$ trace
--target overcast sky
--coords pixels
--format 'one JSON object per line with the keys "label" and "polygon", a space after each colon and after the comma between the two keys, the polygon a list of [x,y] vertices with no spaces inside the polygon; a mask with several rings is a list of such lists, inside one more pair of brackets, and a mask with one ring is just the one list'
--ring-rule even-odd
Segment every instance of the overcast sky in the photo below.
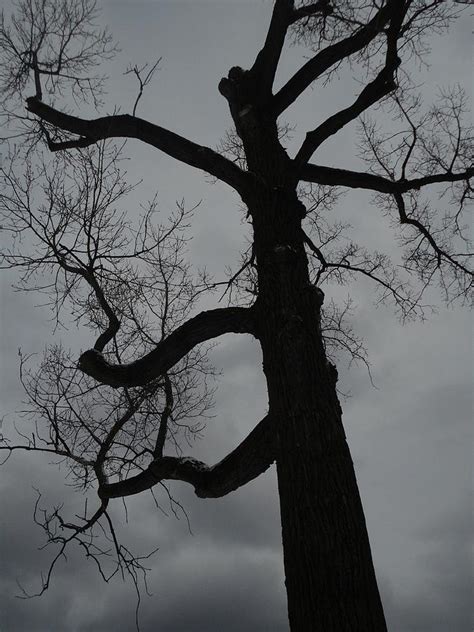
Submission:
{"label": "overcast sky", "polygon": [[[343,404],[344,420],[364,504],[379,583],[391,632],[458,632],[471,629],[471,443],[472,428],[470,317],[467,312],[443,307],[429,321],[402,326],[389,308],[374,308],[372,286],[359,284],[350,289],[358,305],[353,324],[368,346],[375,389],[364,368],[339,366],[341,389],[352,394]],[[123,539],[141,553],[158,546],[160,550],[150,562],[149,589],[153,596],[141,600],[142,631],[177,632],[282,632],[288,630],[275,473],[273,466],[264,476],[222,500],[199,500],[184,483],[171,487],[189,513],[192,535],[184,518],[167,517],[157,511],[148,495],[128,501],[129,525],[123,525]],[[130,62],[140,64],[162,57],[161,68],[140,106],[140,115],[209,146],[215,146],[231,122],[225,102],[216,89],[219,80],[233,64],[248,67],[262,42],[272,6],[266,1],[102,2],[103,17],[123,49],[110,68],[110,103],[130,112],[134,98],[134,81],[121,75]],[[34,486],[41,489],[46,506],[63,500],[74,512],[74,501],[62,471],[35,455],[16,455],[2,468],[0,480],[0,628],[2,632],[102,632],[133,629],[135,601],[133,587],[118,580],[105,585],[81,551],[73,552],[56,569],[49,591],[38,600],[17,600],[17,580],[34,592],[53,551],[37,551],[43,542],[41,530],[33,524]],[[209,185],[201,173],[180,165],[151,148],[128,143],[133,160],[126,166],[133,179],[144,177],[143,200],[158,190],[160,205],[165,210],[184,197],[189,205],[203,200],[194,222],[190,255],[194,264],[216,271],[236,261],[245,233],[236,199],[223,185]],[[258,346],[245,336],[225,336],[211,356],[217,368],[222,369],[214,417],[192,455],[214,463],[241,440],[266,411],[266,397]],[[39,352],[52,338],[52,325],[36,296],[11,292],[14,275],[6,272],[0,276],[1,357],[0,374],[1,404],[7,430],[22,397],[18,382],[18,346],[26,353]],[[433,40],[432,67],[419,75],[427,95],[455,80],[471,87],[471,24],[467,13],[449,35]],[[326,91],[310,91],[287,115],[298,140],[310,125],[352,96],[353,86],[340,81]],[[360,218],[358,230],[370,234],[370,245],[393,252],[393,236],[364,195],[350,193],[340,210]],[[327,163],[354,167],[356,152],[353,129],[328,146]],[[280,79],[303,62],[304,50],[288,49]],[[80,355],[80,345],[73,330],[62,337]],[[120,500],[116,501],[117,522],[125,523]]]}

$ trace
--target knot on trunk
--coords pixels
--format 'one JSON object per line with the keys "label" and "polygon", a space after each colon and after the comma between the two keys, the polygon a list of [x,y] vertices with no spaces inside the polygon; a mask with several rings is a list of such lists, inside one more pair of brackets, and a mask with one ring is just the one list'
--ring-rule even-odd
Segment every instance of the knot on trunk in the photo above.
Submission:
{"label": "knot on trunk", "polygon": [[246,91],[245,87],[245,83],[249,74],[249,73],[240,67],[236,66],[229,70],[227,78],[222,78],[218,85],[219,92],[230,102],[234,103],[237,101],[243,102],[242,98]]}
{"label": "knot on trunk", "polygon": [[330,380],[333,385],[337,384],[338,378],[338,373],[337,369],[335,365],[329,361],[327,361],[327,367]]}
{"label": "knot on trunk", "polygon": [[274,253],[277,255],[278,259],[281,259],[285,261],[294,256],[297,252],[296,248],[288,244],[280,244],[274,247]]}
{"label": "knot on trunk", "polygon": [[303,202],[299,199],[296,191],[293,187],[289,186],[284,186],[278,185],[273,187],[272,191],[277,197],[277,203],[281,203],[282,200],[284,200],[285,204],[295,209],[296,216],[302,219],[306,218],[307,210]]}
{"label": "knot on trunk", "polygon": [[322,306],[323,305],[325,296],[323,291],[318,287],[314,285],[310,284],[306,288],[309,293],[310,293],[315,304],[318,309],[319,310]]}

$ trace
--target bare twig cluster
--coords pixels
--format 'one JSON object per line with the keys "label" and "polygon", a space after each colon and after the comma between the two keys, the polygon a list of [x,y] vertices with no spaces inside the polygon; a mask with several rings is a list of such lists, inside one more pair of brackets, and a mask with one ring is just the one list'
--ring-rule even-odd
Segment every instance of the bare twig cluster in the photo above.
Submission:
{"label": "bare twig cluster", "polygon": [[[120,167],[120,148],[104,143],[71,155],[56,156],[51,162],[21,163],[14,152],[0,169],[2,188],[0,202],[3,230],[12,234],[11,246],[2,252],[2,266],[19,270],[18,289],[44,293],[57,327],[67,325],[66,305],[75,320],[98,334],[94,348],[119,363],[153,348],[186,318],[198,297],[185,256],[186,230],[192,212],[180,204],[165,224],[156,224],[157,204],[154,199],[134,223],[126,219],[121,208],[134,187],[125,184]],[[18,427],[20,443],[2,439],[0,450],[8,457],[15,451],[34,451],[51,454],[67,465],[73,486],[83,492],[105,485],[111,477],[123,480],[146,469],[149,463],[171,449],[181,455],[182,445],[201,432],[212,405],[213,389],[208,380],[215,374],[207,359],[208,347],[198,346],[159,379],[143,387],[116,389],[100,385],[79,370],[70,350],[60,344],[47,347],[38,369],[31,369],[29,358],[21,358],[20,376],[27,400],[21,414],[34,424],[34,432],[26,434]],[[53,567],[71,541],[81,545],[102,571],[101,555],[108,557],[115,551],[116,572],[127,572],[136,583],[142,560],[119,544],[107,507],[108,499],[103,499],[92,514],[86,512],[78,524],[64,518],[60,507],[51,513],[35,510],[35,519],[43,525],[49,542],[59,546],[42,588],[47,589]]]}

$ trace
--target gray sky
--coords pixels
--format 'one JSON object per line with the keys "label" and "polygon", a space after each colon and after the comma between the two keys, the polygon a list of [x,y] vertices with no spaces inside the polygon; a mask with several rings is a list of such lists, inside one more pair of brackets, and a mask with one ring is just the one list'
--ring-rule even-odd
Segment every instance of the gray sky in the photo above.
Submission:
{"label": "gray sky", "polygon": [[[462,310],[442,308],[427,322],[400,326],[390,308],[374,308],[372,288],[362,283],[350,289],[358,306],[354,319],[355,330],[367,341],[376,389],[372,387],[364,368],[339,366],[341,388],[352,395],[343,405],[345,423],[361,491],[390,632],[441,632],[470,630],[471,525],[470,503],[472,434],[470,316]],[[129,500],[126,526],[120,501],[116,501],[117,521],[123,525],[123,539],[139,551],[161,548],[150,562],[149,587],[154,596],[142,599],[141,624],[143,632],[288,631],[275,474],[273,467],[264,476],[222,500],[200,500],[182,483],[172,488],[185,507],[191,520],[192,536],[185,520],[159,514],[148,496]],[[249,66],[262,41],[271,10],[271,2],[116,2],[104,2],[103,18],[121,44],[122,52],[110,67],[110,102],[129,112],[134,99],[134,81],[121,75],[129,62],[140,64],[162,56],[161,69],[141,104],[138,114],[204,144],[215,146],[231,121],[216,84],[232,65]],[[41,488],[46,506],[64,500],[73,511],[76,502],[62,472],[35,455],[17,455],[1,471],[0,566],[0,629],[4,632],[101,632],[133,629],[135,598],[132,586],[117,580],[105,585],[80,550],[58,565],[50,589],[41,599],[18,601],[16,579],[33,591],[38,588],[52,551],[38,551],[43,534],[31,521],[36,486]],[[194,263],[216,271],[236,261],[245,231],[235,197],[222,185],[209,185],[201,173],[180,165],[151,148],[129,143],[132,160],[127,167],[133,178],[145,178],[140,192],[145,200],[157,189],[163,210],[184,197],[189,205],[204,200],[195,217],[190,255]],[[225,336],[212,355],[215,365],[222,370],[214,417],[192,455],[213,463],[241,440],[266,411],[266,397],[258,346],[246,337]],[[0,380],[2,411],[6,414],[17,409],[22,395],[18,385],[18,346],[27,353],[40,352],[53,335],[46,311],[33,308],[39,297],[11,292],[12,273],[2,273],[0,280],[1,355]],[[433,41],[432,67],[419,75],[427,95],[454,80],[471,86],[471,27],[467,15],[448,36]],[[302,122],[295,132],[295,142],[317,120],[345,101],[348,86],[341,80],[328,90],[310,92],[287,113],[291,124]],[[370,231],[369,245],[394,252],[393,235],[365,196],[350,193],[340,212],[356,215],[360,232]],[[352,129],[328,147],[327,164],[356,165],[349,142],[355,140]],[[303,61],[303,50],[288,49],[281,78]],[[72,329],[64,338],[79,354],[80,340]],[[14,417],[9,413],[4,429]]]}

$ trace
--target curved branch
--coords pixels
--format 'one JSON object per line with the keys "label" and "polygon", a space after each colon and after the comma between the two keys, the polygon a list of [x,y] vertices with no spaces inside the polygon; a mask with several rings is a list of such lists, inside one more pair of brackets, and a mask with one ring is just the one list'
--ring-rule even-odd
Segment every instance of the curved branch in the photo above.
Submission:
{"label": "curved branch", "polygon": [[116,335],[120,327],[120,322],[110,304],[107,300],[103,291],[103,290],[92,273],[88,273],[84,275],[84,277],[92,288],[100,305],[108,319],[108,327],[99,336],[93,348],[97,351],[102,352],[104,348]]}
{"label": "curved branch", "polygon": [[[108,320],[108,324],[105,330],[99,336],[94,346],[95,351],[102,352],[104,348],[116,335],[120,327],[120,322],[106,297],[102,288],[96,278],[93,270],[89,268],[72,266],[68,264],[61,250],[61,246],[56,245],[53,239],[51,245],[60,267],[66,271],[82,277],[87,283],[93,291],[101,308],[104,312]],[[66,252],[70,252],[69,250],[63,247]]]}
{"label": "curved branch", "polygon": [[27,101],[27,109],[42,120],[63,130],[78,135],[80,139],[60,143],[48,142],[49,149],[58,150],[75,146],[84,147],[102,139],[111,138],[135,138],[153,146],[179,161],[202,170],[225,182],[242,194],[250,187],[250,179],[248,175],[231,161],[207,147],[199,145],[173,132],[138,117],[126,114],[122,115],[114,115],[88,120],[67,114],[45,104],[36,97],[29,97]]}
{"label": "curved branch", "polygon": [[162,457],[155,459],[145,471],[126,480],[102,485],[99,489],[99,496],[106,499],[134,495],[151,488],[163,480],[178,480],[193,485],[197,496],[203,498],[215,498],[224,496],[251,481],[268,469],[275,459],[277,437],[274,426],[269,416],[265,416],[243,441],[230,453],[222,460],[213,466],[209,466],[202,462],[188,457]]}
{"label": "curved branch", "polygon": [[156,348],[141,358],[128,364],[118,365],[112,365],[105,359],[101,353],[94,349],[89,350],[82,354],[79,360],[79,368],[85,373],[102,383],[115,387],[130,387],[144,385],[166,372],[197,345],[226,333],[242,333],[255,334],[253,320],[253,312],[251,308],[229,307],[202,312],[179,327],[166,338],[159,343]]}

